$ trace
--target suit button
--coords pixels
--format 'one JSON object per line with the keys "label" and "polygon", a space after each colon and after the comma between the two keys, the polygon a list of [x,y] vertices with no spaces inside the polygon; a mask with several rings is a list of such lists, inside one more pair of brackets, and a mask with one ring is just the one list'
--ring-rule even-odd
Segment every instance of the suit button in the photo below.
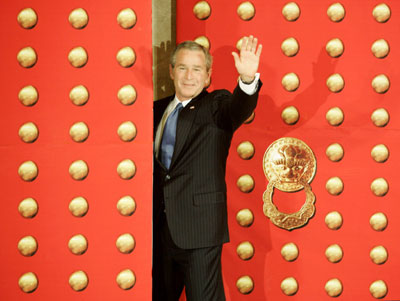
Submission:
{"label": "suit button", "polygon": [[165,178],[166,182],[167,181],[171,179],[170,175],[166,175]]}

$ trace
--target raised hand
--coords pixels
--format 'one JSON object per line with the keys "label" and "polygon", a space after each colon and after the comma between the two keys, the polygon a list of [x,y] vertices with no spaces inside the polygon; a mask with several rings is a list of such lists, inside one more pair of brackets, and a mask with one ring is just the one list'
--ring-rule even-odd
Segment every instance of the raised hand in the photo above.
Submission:
{"label": "raised hand", "polygon": [[253,82],[255,75],[258,70],[259,63],[262,50],[262,46],[260,43],[257,48],[258,39],[251,35],[243,38],[240,53],[232,52],[233,58],[234,56],[235,66],[239,74],[242,81],[246,83]]}

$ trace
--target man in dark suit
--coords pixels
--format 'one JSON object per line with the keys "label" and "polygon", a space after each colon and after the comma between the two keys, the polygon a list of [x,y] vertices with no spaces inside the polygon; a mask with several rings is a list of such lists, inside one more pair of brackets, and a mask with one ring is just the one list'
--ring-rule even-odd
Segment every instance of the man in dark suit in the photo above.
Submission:
{"label": "man in dark suit", "polygon": [[154,146],[153,239],[153,300],[178,300],[185,286],[187,301],[225,300],[221,270],[221,259],[222,245],[229,241],[225,176],[226,162],[233,133],[251,114],[255,108],[261,83],[257,72],[262,48],[253,36],[243,38],[240,54],[232,53],[239,76],[238,84],[233,93],[225,90],[217,90],[210,93],[205,90],[210,82],[212,58],[206,49],[190,40],[178,45],[171,58],[170,75],[175,85],[175,95],[154,103]]}

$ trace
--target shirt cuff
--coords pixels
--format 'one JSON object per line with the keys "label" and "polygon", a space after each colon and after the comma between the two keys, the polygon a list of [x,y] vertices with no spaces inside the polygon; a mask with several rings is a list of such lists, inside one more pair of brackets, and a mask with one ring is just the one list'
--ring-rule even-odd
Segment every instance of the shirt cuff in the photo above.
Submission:
{"label": "shirt cuff", "polygon": [[239,78],[239,86],[243,92],[249,95],[251,95],[255,94],[258,88],[260,73],[256,73],[255,76],[255,78],[252,83],[248,84],[246,84]]}

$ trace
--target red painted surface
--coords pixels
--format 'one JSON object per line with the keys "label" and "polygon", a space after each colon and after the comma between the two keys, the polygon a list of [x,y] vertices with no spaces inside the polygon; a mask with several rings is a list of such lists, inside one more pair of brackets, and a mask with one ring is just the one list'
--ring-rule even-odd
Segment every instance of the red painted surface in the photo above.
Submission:
{"label": "red painted surface", "polygon": [[[337,300],[374,300],[369,291],[370,284],[376,280],[384,280],[389,288],[385,299],[400,299],[400,289],[398,285],[400,261],[400,247],[396,239],[400,234],[398,174],[400,126],[398,96],[400,91],[398,66],[400,55],[400,2],[386,0],[393,14],[387,23],[377,23],[371,14],[378,1],[340,1],[347,11],[343,22],[333,23],[325,13],[333,1],[297,0],[302,13],[296,22],[287,22],[280,13],[287,1],[251,1],[256,9],[256,16],[250,21],[242,21],[235,12],[241,1],[208,1],[212,9],[211,17],[204,21],[197,20],[191,11],[197,1],[177,1],[177,42],[205,35],[210,41],[214,63],[211,89],[234,88],[237,76],[231,53],[241,36],[251,34],[257,36],[264,47],[260,69],[263,85],[254,121],[241,127],[234,137],[228,162],[227,179],[231,242],[223,247],[223,274],[227,300],[331,300],[323,288],[330,278],[340,278],[344,290]],[[317,160],[317,172],[311,186],[316,197],[316,213],[307,226],[290,232],[274,226],[262,211],[262,197],[267,185],[262,166],[264,152],[273,141],[286,136],[301,139],[312,148]],[[298,211],[306,199],[302,191],[297,193],[275,192],[274,201],[282,212]],[[380,38],[386,39],[390,46],[390,54],[384,59],[376,59],[371,52],[371,43]],[[326,43],[333,38],[341,38],[346,50],[340,58],[331,58],[325,51]],[[376,232],[369,226],[369,219],[375,212],[383,212],[388,216],[389,226],[382,232]],[[381,129],[373,125],[370,119],[373,110],[384,107],[391,116],[389,124]],[[241,160],[235,151],[238,144],[249,139],[255,146],[255,156],[249,161]],[[295,262],[286,262],[280,255],[281,246],[289,242],[296,243],[301,253]],[[238,243],[250,240],[255,248],[255,255],[250,261],[243,261],[235,254]],[[287,57],[281,53],[281,43],[288,37],[296,37],[301,49],[295,57]],[[370,250],[377,245],[385,246],[390,256],[384,265],[374,265],[369,256]],[[389,77],[391,84],[389,91],[379,95],[371,87],[372,78],[382,73]],[[370,157],[371,147],[383,143],[389,148],[390,156],[386,163],[377,163]],[[389,191],[385,197],[376,197],[370,190],[371,181],[382,176],[389,182]],[[294,92],[288,92],[281,87],[282,76],[293,71],[300,77],[300,87]],[[344,221],[342,228],[336,231],[329,230],[323,221],[330,211],[340,211]],[[255,216],[254,224],[248,228],[241,228],[236,221],[236,213],[243,208],[250,208]],[[345,81],[345,88],[339,93],[329,92],[325,80],[333,73],[340,73]],[[293,126],[286,125],[281,118],[281,111],[290,104],[298,108],[300,120]],[[254,291],[247,295],[239,294],[235,283],[241,275],[250,275],[254,281]],[[326,247],[335,243],[342,247],[345,256],[338,264],[330,263],[325,256]],[[335,141],[343,146],[345,154],[340,162],[331,162],[325,155],[326,148]],[[295,277],[300,285],[297,294],[290,297],[283,294],[280,288],[281,281],[287,277]],[[325,117],[328,110],[336,106],[341,108],[345,116],[343,124],[337,127],[330,126]],[[325,189],[326,180],[335,176],[341,177],[345,190],[338,196],[332,196]],[[235,182],[243,174],[250,174],[255,180],[255,189],[247,194],[240,192]]]}
{"label": "red painted surface", "polygon": [[[28,1],[18,0],[0,2],[0,55],[1,59],[0,80],[1,93],[0,112],[1,209],[0,213],[1,237],[0,259],[1,263],[0,290],[0,300],[151,300],[151,204],[152,162],[152,79],[151,2],[125,1]],[[17,21],[17,15],[24,7],[32,7],[38,15],[38,23],[33,29],[27,30],[20,27]],[[35,67],[27,69],[21,67],[17,61],[17,54],[20,49],[27,46],[33,47],[39,56]],[[25,219],[19,215],[18,204],[26,197],[33,197],[39,203],[39,212],[34,219]],[[35,122],[39,130],[39,138],[32,144],[23,143],[18,136],[19,127],[27,121]],[[77,69],[71,66],[68,60],[68,51],[77,46],[83,46],[90,57],[85,67]],[[18,168],[25,160],[33,160],[40,170],[37,179],[32,182],[23,182],[18,175]],[[20,256],[17,246],[20,239],[28,234],[34,236],[38,242],[38,251],[33,257]],[[18,286],[18,277],[29,271],[34,272],[40,281],[37,290],[30,294],[23,293]],[[78,7],[84,8],[89,16],[89,23],[83,30],[74,29],[68,22],[69,12]],[[18,101],[18,92],[26,85],[34,85],[39,93],[39,99],[35,106],[25,107]],[[79,84],[83,84],[89,89],[90,97],[86,105],[79,107],[73,105],[69,98],[70,89]],[[77,159],[85,160],[89,167],[89,176],[83,181],[73,181],[68,172],[70,164]],[[69,275],[77,270],[85,270],[89,279],[89,285],[84,291],[74,292],[68,284]],[[77,121],[83,121],[89,126],[90,137],[83,143],[76,143],[69,136],[69,128]],[[120,9],[131,7],[136,12],[137,20],[136,26],[128,30],[122,29],[116,21]],[[78,196],[84,196],[89,204],[89,212],[82,218],[75,218],[68,210],[69,201]],[[68,248],[68,241],[75,234],[85,234],[89,245],[87,252],[80,256],[73,255]],[[116,207],[117,201],[124,195],[130,195],[136,200],[137,210],[130,218],[120,215]],[[123,68],[116,62],[116,55],[119,49],[126,46],[132,47],[136,53],[136,62],[131,68]],[[132,106],[123,106],[117,98],[117,91],[125,84],[132,84],[136,89],[138,97]],[[117,135],[118,125],[127,120],[134,122],[137,128],[137,137],[131,142],[122,142]],[[132,254],[121,254],[115,246],[116,239],[123,233],[131,233],[137,242]],[[119,288],[115,280],[120,271],[129,268],[136,274],[136,285],[130,290],[125,291]],[[117,173],[117,164],[124,159],[130,159],[136,163],[136,175],[130,180],[121,180]]]}

